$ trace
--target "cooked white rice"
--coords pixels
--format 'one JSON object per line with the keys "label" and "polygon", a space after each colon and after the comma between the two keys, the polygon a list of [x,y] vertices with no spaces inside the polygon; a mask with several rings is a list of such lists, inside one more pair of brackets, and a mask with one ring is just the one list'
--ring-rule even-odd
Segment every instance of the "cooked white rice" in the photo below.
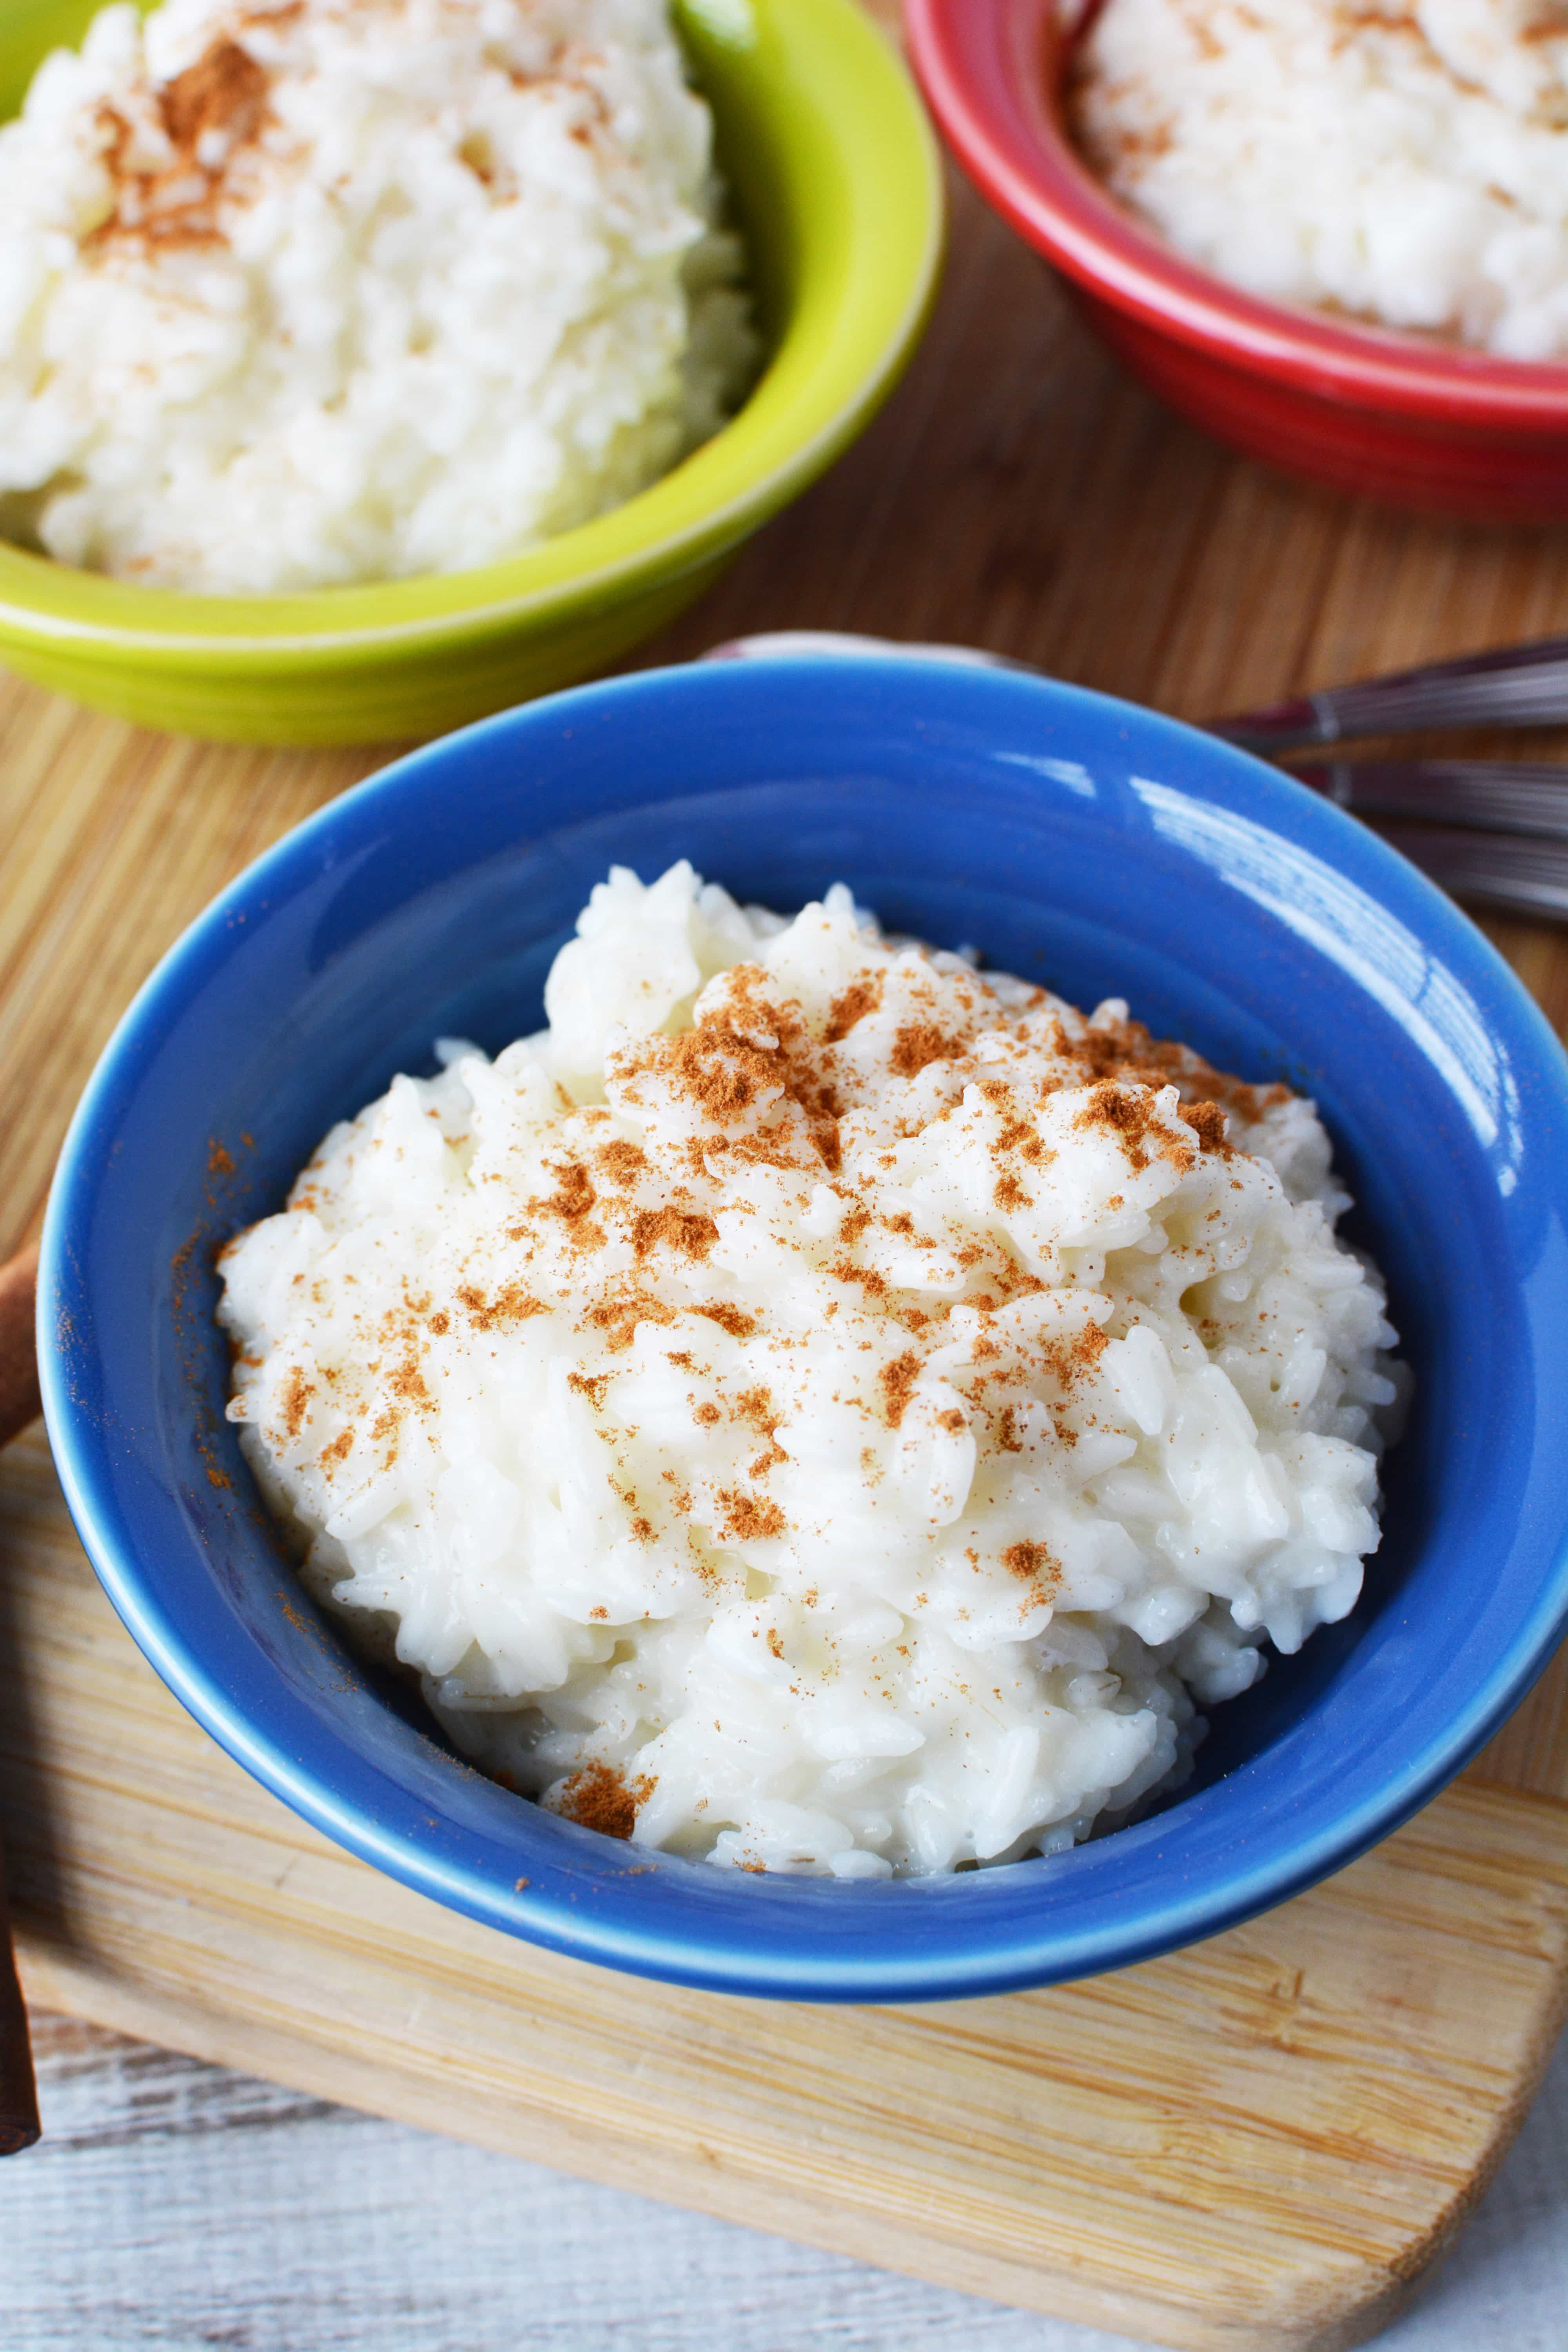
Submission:
{"label": "cooked white rice", "polygon": [[1568,13],[1561,0],[1108,0],[1080,49],[1074,106],[1079,134],[1095,169],[1184,254],[1249,292],[1273,299],[1329,306],[1400,329],[1429,330],[1522,362],[1550,360],[1568,352]]}
{"label": "cooked white rice", "polygon": [[58,51],[37,70],[21,118],[0,129],[0,531],[70,563],[168,588],[257,593],[453,570],[501,559],[600,513],[646,487],[722,423],[754,361],[735,236],[719,227],[709,108],[686,84],[666,0],[170,0],[144,22],[125,4],[102,9],[78,53]]}
{"label": "cooked white rice", "polygon": [[850,1877],[937,1872],[1065,1847],[1187,1769],[1194,1711],[1248,1687],[1268,1639],[1286,1652],[1354,1603],[1377,1528],[1378,1416],[1397,1402],[1381,1283],[1332,1230],[1345,1203],[1313,1106],[1279,1087],[1256,1091],[1149,1037],[1113,1000],[1087,1019],[1041,989],[882,935],[840,887],[792,920],[735,902],[680,864],[648,889],[624,868],[597,888],[547,983],[548,1028],[498,1056],[448,1040],[437,1078],[407,1078],[327,1137],[279,1213],[229,1245],[221,1316],[237,1352],[229,1413],[268,1500],[299,1537],[310,1591],[411,1668],[458,1746],[503,1781],[594,1827],[726,1864]]}

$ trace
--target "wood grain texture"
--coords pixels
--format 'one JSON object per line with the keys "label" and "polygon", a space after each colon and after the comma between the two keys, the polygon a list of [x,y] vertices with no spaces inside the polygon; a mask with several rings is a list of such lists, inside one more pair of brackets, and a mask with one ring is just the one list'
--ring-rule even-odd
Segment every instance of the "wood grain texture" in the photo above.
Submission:
{"label": "wood grain texture", "polygon": [[[5,2278],[6,2352],[1135,2352],[1129,2339],[938,2287],[489,2150],[359,2113],[58,2017],[43,2020],[37,2041],[46,2141],[0,2179],[0,2277]],[[1381,2352],[1561,2352],[1568,2279],[1568,2042],[1564,2042],[1516,2144],[1452,2256],[1377,2344]]]}
{"label": "wood grain texture", "polygon": [[291,2084],[968,2289],[1179,2345],[1329,2350],[1386,2318],[1468,2210],[1506,2146],[1555,2037],[1568,1958],[1568,1805],[1481,1785],[1456,1788],[1396,1838],[1327,1885],[1247,1927],[1168,1959],[1072,1988],[936,2008],[868,2012],[734,2000],[642,1983],[531,1950],[417,1897],[328,1844],[226,1759],[134,1654],[74,1543],[39,1437],[14,1446],[0,1475],[0,1638],[26,1664],[25,1706],[0,1729],[0,1791],[29,1997]]}
{"label": "wood grain texture", "polygon": [[[0,1465],[0,1649],[21,1663],[20,1702],[0,1722],[0,1802],[31,1997],[294,2084],[983,2293],[1180,2346],[1326,2352],[1364,2338],[1457,2229],[1510,2137],[1552,2043],[1568,1979],[1568,1680],[1556,1670],[1469,1777],[1376,1853],[1310,1895],[1192,1952],[1079,1987],[937,2010],[841,2012],[732,2001],[640,1984],[536,1953],[457,1919],[337,1853],[228,1764],[141,1664],[83,1565],[36,1438]],[[1092,344],[1032,258],[961,193],[948,284],[928,346],[872,433],[647,658],[678,658],[742,631],[804,625],[985,644],[1080,680],[1197,717],[1402,662],[1547,632],[1568,612],[1568,537],[1468,530],[1350,506],[1228,457],[1153,407]],[[243,862],[382,756],[221,751],[141,733],[12,684],[0,689],[0,1252],[35,1227],[68,1112],[110,1026],[162,949]],[[1568,1018],[1568,953],[1550,931],[1488,925],[1560,1028]]]}

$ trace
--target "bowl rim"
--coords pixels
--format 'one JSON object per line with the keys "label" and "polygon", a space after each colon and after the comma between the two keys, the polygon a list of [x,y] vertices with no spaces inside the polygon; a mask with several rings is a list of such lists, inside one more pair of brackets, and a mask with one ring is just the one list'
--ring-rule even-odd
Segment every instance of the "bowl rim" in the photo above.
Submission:
{"label": "bowl rim", "polygon": [[[1063,1936],[1044,1903],[1029,1937],[1016,1933],[1000,1952],[978,1936],[959,1954],[911,1946],[891,1961],[882,1937],[865,1952],[767,1949],[765,1959],[704,1943],[702,1923],[662,1927],[538,1891],[507,1893],[493,1877],[416,1830],[426,1805],[397,1789],[395,1803],[355,1804],[353,1779],[395,1786],[340,1733],[316,1723],[315,1735],[348,1759],[348,1796],[290,1738],[282,1709],[266,1722],[195,1646],[153,1588],[106,1469],[113,1436],[76,1395],[64,1344],[84,1286],[77,1250],[112,1150],[113,1104],[159,1047],[162,1032],[254,915],[287,902],[286,872],[378,799],[437,782],[448,761],[485,738],[581,732],[606,710],[656,704],[670,690],[759,673],[832,688],[860,664],[795,655],[755,664],[679,664],[565,690],[477,722],[395,760],[289,830],[220,892],[164,954],[115,1028],[81,1097],[59,1158],[45,1219],[37,1301],[39,1372],[49,1436],[70,1514],[111,1603],[159,1675],[233,1759],[326,1835],[415,1889],[486,1924],[574,1957],[711,1990],[789,1999],[886,2002],[984,1996],[1129,1966],[1241,1923],[1344,1866],[1426,1804],[1508,1718],[1568,1631],[1568,1527],[1559,1531],[1551,1564],[1489,1674],[1437,1734],[1309,1840],[1254,1857],[1215,1889],[1175,1885],[1127,1927]],[[963,668],[982,693],[1046,693],[1060,707],[1170,732],[1178,749],[1198,738],[1221,773],[1247,780],[1252,806],[1289,834],[1292,814],[1339,846],[1363,887],[1381,877],[1424,908],[1430,927],[1461,970],[1484,971],[1511,1013],[1510,1043],[1529,1045],[1550,1076],[1556,1112],[1568,1120],[1568,1065],[1541,1010],[1489,941],[1443,894],[1385,842],[1279,771],[1167,715],[1029,673]],[[867,660],[909,689],[915,709],[938,664],[893,652]],[[837,1900],[895,1899],[948,1881],[912,1880],[870,1889],[834,1886]]]}
{"label": "bowl rim", "polygon": [[881,311],[869,336],[857,310],[848,350],[837,348],[777,415],[754,413],[780,356],[775,352],[735,416],[642,492],[518,555],[453,572],[259,595],[205,594],[111,579],[0,541],[0,642],[86,648],[225,669],[238,656],[264,670],[381,649],[438,649],[447,640],[506,635],[530,620],[561,621],[693,571],[736,544],[813,480],[868,422],[908,362],[934,299],[946,236],[941,149],[910,73],[891,42],[855,0],[677,0],[678,15],[718,49],[831,47],[838,62],[833,95],[845,84],[900,142],[894,168],[882,153],[877,174],[861,174],[897,228],[908,261],[879,287]]}
{"label": "bowl rim", "polygon": [[942,132],[982,195],[1031,244],[1087,292],[1173,339],[1252,373],[1328,398],[1440,422],[1529,429],[1568,425],[1568,362],[1514,362],[1483,352],[1427,343],[1392,329],[1339,321],[1327,314],[1251,296],[1182,257],[1114,200],[1079,156],[1052,106],[1044,59],[1063,35],[1057,0],[905,0],[909,54]]}

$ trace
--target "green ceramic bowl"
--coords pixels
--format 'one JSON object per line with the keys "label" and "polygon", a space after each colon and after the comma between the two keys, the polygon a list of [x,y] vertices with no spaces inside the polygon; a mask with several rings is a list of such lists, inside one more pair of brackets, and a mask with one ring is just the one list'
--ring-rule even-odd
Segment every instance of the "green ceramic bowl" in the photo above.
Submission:
{"label": "green ceramic bowl", "polygon": [[[675,16],[718,124],[720,152],[745,232],[770,361],[737,419],[646,493],[525,555],[481,568],[376,585],[258,598],[205,597],[125,584],[0,544],[0,657],[19,673],[145,724],[227,740],[321,744],[431,734],[595,672],[679,611],[712,580],[745,538],[817,476],[863,427],[894,381],[923,326],[941,251],[942,200],[937,149],[900,59],[853,0],[675,0]],[[33,69],[49,47],[79,39],[94,0],[7,0],[0,22],[0,118],[16,110]]]}

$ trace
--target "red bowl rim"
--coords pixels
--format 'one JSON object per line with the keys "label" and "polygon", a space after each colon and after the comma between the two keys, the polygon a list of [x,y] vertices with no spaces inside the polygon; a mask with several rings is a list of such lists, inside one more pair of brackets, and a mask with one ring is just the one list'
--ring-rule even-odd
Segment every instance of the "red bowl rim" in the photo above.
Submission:
{"label": "red bowl rim", "polygon": [[1353,326],[1243,294],[1183,259],[1117,206],[1079,158],[1052,111],[1044,59],[1049,39],[1059,37],[1058,0],[904,0],[910,60],[944,135],[982,194],[1024,237],[1093,295],[1171,337],[1258,375],[1332,399],[1425,417],[1525,429],[1568,423],[1568,365],[1526,362],[1431,346],[1391,331]]}

